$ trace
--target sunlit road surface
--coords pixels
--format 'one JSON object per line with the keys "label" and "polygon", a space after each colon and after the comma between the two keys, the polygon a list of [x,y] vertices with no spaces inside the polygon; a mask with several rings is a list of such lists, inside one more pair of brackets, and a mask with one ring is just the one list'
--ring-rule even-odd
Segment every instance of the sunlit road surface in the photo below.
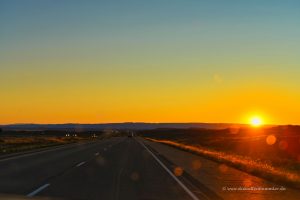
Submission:
{"label": "sunlit road surface", "polygon": [[11,194],[29,198],[36,197],[49,197],[65,199],[113,199],[149,199],[234,199],[299,199],[300,191],[288,188],[284,191],[228,191],[228,188],[242,186],[281,187],[231,168],[212,162],[190,153],[181,151],[171,147],[151,142],[138,138],[119,137],[88,144],[75,145],[34,153],[21,155],[0,160],[0,198],[8,199]]}

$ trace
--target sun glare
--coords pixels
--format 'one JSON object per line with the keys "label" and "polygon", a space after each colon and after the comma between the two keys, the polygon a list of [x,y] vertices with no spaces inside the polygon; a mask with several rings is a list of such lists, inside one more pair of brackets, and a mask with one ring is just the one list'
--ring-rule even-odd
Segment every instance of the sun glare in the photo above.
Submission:
{"label": "sun glare", "polygon": [[250,120],[250,124],[255,127],[258,127],[262,125],[263,123],[262,119],[260,118],[262,117],[256,116],[252,117]]}

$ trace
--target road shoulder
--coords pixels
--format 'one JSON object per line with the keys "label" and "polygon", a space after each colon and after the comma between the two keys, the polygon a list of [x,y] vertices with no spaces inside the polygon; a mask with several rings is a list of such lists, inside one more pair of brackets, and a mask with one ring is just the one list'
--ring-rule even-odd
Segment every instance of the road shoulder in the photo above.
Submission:
{"label": "road shoulder", "polygon": [[[240,199],[241,197],[247,199],[270,199],[274,200],[285,199],[298,199],[300,195],[300,191],[291,188],[283,187],[233,168],[204,158],[200,156],[187,152],[162,144],[157,143],[142,139],[138,139],[141,140],[163,156],[181,168],[193,177],[210,189],[219,195],[224,199]],[[286,190],[281,191],[280,188],[285,188]],[[279,190],[269,190],[272,189],[278,189]]]}

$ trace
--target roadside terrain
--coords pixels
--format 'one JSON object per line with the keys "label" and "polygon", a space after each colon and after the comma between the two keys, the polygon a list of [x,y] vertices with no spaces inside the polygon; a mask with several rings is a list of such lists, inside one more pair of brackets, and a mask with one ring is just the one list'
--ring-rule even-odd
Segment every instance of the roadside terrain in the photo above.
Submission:
{"label": "roadside terrain", "polygon": [[138,134],[152,141],[158,142],[200,155],[212,160],[232,166],[244,171],[269,180],[274,181],[280,184],[288,185],[293,187],[300,188],[300,128],[297,126],[281,126],[277,127],[253,128],[243,128],[213,129],[161,129],[140,131]]}
{"label": "roadside terrain", "polygon": [[49,147],[69,144],[74,143],[82,143],[87,142],[104,139],[110,137],[116,136],[122,133],[116,132],[106,131],[84,131],[80,132],[68,131],[63,131],[48,130],[44,131],[2,131],[0,134],[0,157],[8,155],[14,153],[20,153],[33,150],[41,149]]}

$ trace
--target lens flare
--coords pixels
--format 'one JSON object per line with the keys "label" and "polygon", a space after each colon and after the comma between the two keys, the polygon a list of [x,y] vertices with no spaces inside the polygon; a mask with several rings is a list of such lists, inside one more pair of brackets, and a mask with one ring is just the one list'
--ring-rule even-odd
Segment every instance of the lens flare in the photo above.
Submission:
{"label": "lens flare", "polygon": [[276,141],[277,140],[275,136],[273,135],[269,135],[268,137],[267,135],[266,142],[268,145],[273,145]]}

